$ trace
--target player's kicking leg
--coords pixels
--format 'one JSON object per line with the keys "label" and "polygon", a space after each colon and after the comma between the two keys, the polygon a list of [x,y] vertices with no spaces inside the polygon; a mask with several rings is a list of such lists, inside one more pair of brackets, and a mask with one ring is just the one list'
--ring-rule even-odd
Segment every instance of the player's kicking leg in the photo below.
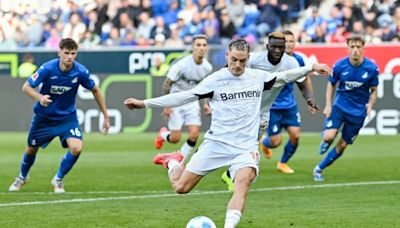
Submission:
{"label": "player's kicking leg", "polygon": [[20,170],[20,174],[10,186],[9,189],[10,192],[14,192],[18,191],[27,183],[28,179],[28,174],[30,169],[34,163],[35,162],[36,154],[38,150],[38,147],[33,147],[27,146],[26,151],[23,156],[23,158],[21,162]]}

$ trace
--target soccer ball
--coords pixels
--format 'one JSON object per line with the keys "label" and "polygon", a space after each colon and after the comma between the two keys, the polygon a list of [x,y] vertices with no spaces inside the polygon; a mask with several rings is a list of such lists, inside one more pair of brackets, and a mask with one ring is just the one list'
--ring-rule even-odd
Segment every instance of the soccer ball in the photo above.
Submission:
{"label": "soccer ball", "polygon": [[214,222],[209,218],[205,216],[197,216],[193,218],[187,223],[186,228],[216,228],[216,226]]}

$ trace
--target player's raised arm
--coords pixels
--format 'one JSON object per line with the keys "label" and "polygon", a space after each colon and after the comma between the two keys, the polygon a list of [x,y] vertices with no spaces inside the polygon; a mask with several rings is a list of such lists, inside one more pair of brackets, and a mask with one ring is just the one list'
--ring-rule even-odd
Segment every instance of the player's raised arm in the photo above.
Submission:
{"label": "player's raised arm", "polygon": [[302,67],[281,72],[275,73],[273,74],[276,76],[276,80],[273,86],[275,87],[282,86],[287,83],[296,81],[297,80],[307,75],[311,72],[314,71],[318,73],[320,75],[326,76],[332,74],[332,71],[330,67],[325,64],[314,63],[313,65],[309,65]]}

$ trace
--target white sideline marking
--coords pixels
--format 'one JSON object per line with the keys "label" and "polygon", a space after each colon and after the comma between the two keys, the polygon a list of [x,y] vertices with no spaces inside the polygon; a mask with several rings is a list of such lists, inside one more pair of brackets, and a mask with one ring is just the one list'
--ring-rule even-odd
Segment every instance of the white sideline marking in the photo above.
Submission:
{"label": "white sideline marking", "polygon": [[[68,203],[86,202],[109,201],[118,200],[141,199],[157,198],[174,197],[182,196],[175,193],[166,193],[164,194],[137,195],[128,196],[112,197],[88,198],[82,198],[61,200],[41,201],[20,202],[10,203],[1,203],[0,207],[27,206],[32,205],[59,204]],[[378,185],[383,185],[400,184],[400,180],[395,180],[391,181],[382,181],[360,182],[347,183],[327,184],[308,185],[298,186],[276,187],[267,188],[251,189],[250,192],[280,191],[285,190],[314,189],[312,188],[327,188],[342,187],[355,186]],[[218,191],[195,191],[187,195],[195,195],[202,195],[221,194],[232,193],[226,190],[220,190]],[[85,192],[79,193],[77,192],[73,194],[107,194],[111,193],[118,194],[137,193],[139,192],[123,191],[118,192]],[[34,192],[30,194],[55,194],[53,193],[44,193]],[[9,195],[14,194],[16,195],[21,193],[4,193],[1,195]]]}

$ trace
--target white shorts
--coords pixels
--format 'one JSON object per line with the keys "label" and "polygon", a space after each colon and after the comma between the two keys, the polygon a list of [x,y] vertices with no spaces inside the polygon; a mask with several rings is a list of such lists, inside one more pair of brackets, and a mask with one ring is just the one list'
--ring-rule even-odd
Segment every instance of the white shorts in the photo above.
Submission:
{"label": "white shorts", "polygon": [[182,126],[186,126],[190,125],[201,126],[201,117],[200,106],[198,101],[196,101],[177,107],[173,107],[173,112],[170,117],[168,121],[168,129],[172,131],[173,130],[181,130]]}
{"label": "white shorts", "polygon": [[256,170],[256,174],[258,177],[259,169],[259,165],[260,157],[257,149],[252,148],[247,150],[240,148],[221,142],[213,140],[205,139],[197,151],[186,166],[186,170],[190,172],[194,173],[198,175],[204,176],[216,169],[226,166],[230,167],[229,168],[230,175],[233,180],[237,171],[242,168],[248,167],[252,167]]}

